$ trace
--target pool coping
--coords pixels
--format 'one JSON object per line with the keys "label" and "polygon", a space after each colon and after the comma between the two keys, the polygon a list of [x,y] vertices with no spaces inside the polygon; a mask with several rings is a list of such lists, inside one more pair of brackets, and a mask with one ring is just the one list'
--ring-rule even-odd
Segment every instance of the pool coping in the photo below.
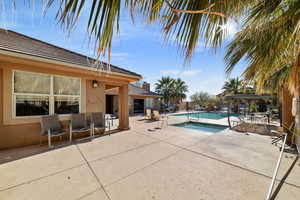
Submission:
{"label": "pool coping", "polygon": [[[187,112],[173,113],[169,115],[171,116],[180,117],[184,116],[185,117],[189,117],[187,116],[184,115],[188,114],[204,113],[219,114],[229,114],[226,112],[212,112],[202,111],[199,111],[195,112]],[[228,116],[224,117],[218,119],[202,118],[201,119],[217,120],[221,120],[228,117]],[[237,117],[236,115],[232,115],[235,113],[229,113],[231,114],[230,117]],[[192,118],[199,119],[201,118],[190,117],[188,118]]]}
{"label": "pool coping", "polygon": [[193,123],[198,124],[196,123],[200,124],[213,125],[223,127],[229,128],[229,125],[219,124],[211,123],[207,122],[193,121],[189,120],[189,121],[177,123],[175,124],[171,124],[173,125],[187,123]]}
{"label": "pool coping", "polygon": [[[175,127],[178,128],[192,130],[198,132],[210,133],[207,135],[212,135],[212,133],[214,134],[218,133],[219,134],[226,134],[229,129],[230,131],[230,127],[228,125],[218,124],[204,122],[194,121],[188,121],[184,122],[180,122],[172,124],[170,125]],[[191,123],[211,125],[222,127],[223,127],[225,128],[221,130],[216,132],[211,132],[203,130],[199,130],[191,128],[184,127],[178,126],[176,125],[180,124],[184,124],[185,123]]]}

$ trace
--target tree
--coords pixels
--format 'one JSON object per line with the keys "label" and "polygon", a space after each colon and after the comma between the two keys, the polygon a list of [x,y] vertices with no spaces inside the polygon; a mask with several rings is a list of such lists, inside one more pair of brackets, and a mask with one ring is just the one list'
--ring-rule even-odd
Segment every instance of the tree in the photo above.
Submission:
{"label": "tree", "polygon": [[179,78],[178,79],[174,79],[168,76],[166,77],[162,77],[155,85],[155,91],[159,94],[163,96],[164,102],[168,104],[171,103],[181,103],[183,99],[187,98],[186,97],[186,92],[188,92],[188,87],[184,81]]}
{"label": "tree", "polygon": [[196,92],[195,94],[191,95],[191,101],[192,103],[197,105],[201,107],[205,107],[207,111],[212,111],[217,110],[221,108],[222,103],[221,99],[216,96],[212,95],[210,95],[206,92]]}
{"label": "tree", "polygon": [[158,83],[155,83],[155,90],[158,94],[162,95],[164,102],[164,103],[169,104],[170,102],[171,97],[173,88],[174,86],[174,79],[170,78],[172,77],[166,76],[168,77],[162,77],[159,81],[158,79]]}
{"label": "tree", "polygon": [[237,78],[232,78],[225,82],[225,83],[222,89],[224,90],[225,95],[232,94],[230,95],[235,94],[241,93],[240,92],[240,91],[242,87],[241,83],[243,82]]}
{"label": "tree", "polygon": [[214,96],[210,96],[209,102],[210,106],[214,109],[212,110],[220,110],[223,104],[222,99],[218,97],[213,95]]}
{"label": "tree", "polygon": [[182,103],[183,99],[187,98],[186,97],[186,93],[188,92],[188,87],[184,81],[179,78],[175,80],[174,79],[173,88],[173,89],[171,93],[172,98],[174,99],[177,104],[180,103]]}
{"label": "tree", "polygon": [[207,102],[209,101],[210,97],[210,95],[206,92],[196,92],[195,94],[191,95],[191,102],[194,104],[204,107]]}
{"label": "tree", "polygon": [[[242,82],[238,77],[236,78],[229,79],[229,81],[226,81],[222,89],[224,90],[223,94],[226,95],[235,95],[241,92],[242,86]],[[240,112],[239,111],[239,101],[237,100],[234,100],[233,102],[229,102],[234,104],[233,110],[236,113]]]}

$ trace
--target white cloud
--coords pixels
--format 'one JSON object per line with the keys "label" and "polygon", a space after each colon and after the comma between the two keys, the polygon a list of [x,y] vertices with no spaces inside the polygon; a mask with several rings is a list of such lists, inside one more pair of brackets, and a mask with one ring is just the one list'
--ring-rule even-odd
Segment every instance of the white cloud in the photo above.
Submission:
{"label": "white cloud", "polygon": [[195,76],[199,74],[200,72],[201,74],[201,70],[186,70],[181,73],[183,76]]}

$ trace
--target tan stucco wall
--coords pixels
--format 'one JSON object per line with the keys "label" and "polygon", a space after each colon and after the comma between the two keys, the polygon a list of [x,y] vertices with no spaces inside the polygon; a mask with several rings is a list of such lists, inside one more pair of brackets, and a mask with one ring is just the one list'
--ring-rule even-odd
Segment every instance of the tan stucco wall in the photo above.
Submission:
{"label": "tan stucco wall", "polygon": [[[10,147],[17,146],[21,146],[24,144],[32,144],[32,138],[36,137],[35,136],[35,133],[39,131],[39,127],[38,124],[30,124],[14,126],[15,125],[4,125],[3,122],[3,108],[8,106],[3,104],[3,100],[6,94],[4,93],[3,88],[4,79],[3,75],[3,71],[4,70],[0,69],[0,77],[1,81],[0,86],[0,115],[1,113],[0,120],[0,149],[8,148]],[[23,134],[25,130],[31,130],[27,134]]]}
{"label": "tan stucco wall", "polygon": [[[40,140],[40,117],[35,117],[19,119],[14,119],[12,116],[12,71],[16,68],[12,67],[15,65],[7,65],[0,62],[0,149],[5,149],[9,148],[25,146],[34,144],[38,144]],[[30,68],[30,70],[24,66],[24,69],[18,65],[17,69],[26,71],[33,71],[41,73],[54,74],[81,78],[81,112],[105,112],[105,82],[100,78],[102,77],[97,77],[99,84],[99,88],[92,88],[92,84],[91,82],[95,77],[87,77],[86,74],[71,73],[69,72],[52,70],[41,68]],[[60,118],[64,124],[68,120],[70,116],[64,116]],[[45,142],[47,139],[45,136],[43,139]],[[120,84],[124,84],[122,81]]]}
{"label": "tan stucco wall", "polygon": [[104,84],[100,84],[98,88],[92,88],[92,80],[87,80],[86,83],[86,112],[105,112],[105,99],[106,101],[105,94],[105,86]]}

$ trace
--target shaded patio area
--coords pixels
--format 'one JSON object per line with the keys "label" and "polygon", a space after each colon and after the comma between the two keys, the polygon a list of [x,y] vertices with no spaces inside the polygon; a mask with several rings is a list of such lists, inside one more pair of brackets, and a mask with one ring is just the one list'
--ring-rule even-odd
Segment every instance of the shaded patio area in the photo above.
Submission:
{"label": "shaded patio area", "polygon": [[[49,151],[34,153],[37,147],[29,147],[0,152],[1,157],[8,155],[20,155],[17,160],[0,164],[0,199],[82,199],[87,200],[98,199],[110,199],[114,200],[123,199],[133,200],[150,199],[170,199],[175,200],[190,199],[226,199],[230,200],[251,199],[265,199],[279,153],[278,148],[270,144],[271,140],[269,136],[256,135],[252,134],[248,135],[228,130],[212,135],[204,132],[177,127],[171,125],[163,129],[156,129],[158,122],[148,122],[139,117],[132,117],[130,120],[131,130],[118,132],[109,136],[99,137],[93,140],[69,145]],[[296,154],[285,154],[279,173],[278,178],[286,177],[276,197],[278,199],[297,199],[300,194],[300,166],[295,162]],[[170,124],[177,123],[179,118],[169,117]],[[21,158],[23,153],[33,152]],[[276,188],[281,181],[277,179]]]}

